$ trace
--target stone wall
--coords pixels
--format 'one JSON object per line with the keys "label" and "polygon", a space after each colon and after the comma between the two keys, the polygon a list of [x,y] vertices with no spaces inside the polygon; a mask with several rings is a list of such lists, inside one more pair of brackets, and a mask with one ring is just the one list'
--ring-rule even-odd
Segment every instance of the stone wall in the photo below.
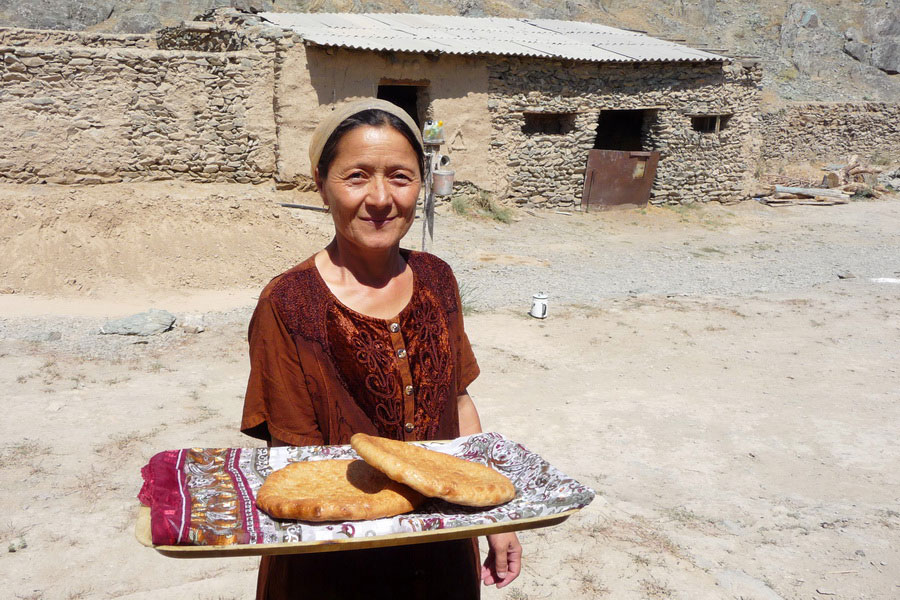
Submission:
{"label": "stone wall", "polygon": [[761,117],[762,157],[768,160],[807,160],[840,162],[855,154],[868,158],[879,156],[900,160],[900,103],[809,103],[795,104],[773,112],[763,113]]}
{"label": "stone wall", "polygon": [[[563,207],[581,203],[587,154],[594,146],[601,110],[642,109],[655,111],[655,121],[643,131],[643,150],[657,150],[662,153],[651,198],[654,203],[685,203],[710,200],[733,201],[745,198],[756,162],[757,145],[754,140],[761,73],[758,67],[735,64],[594,64],[503,58],[490,63],[489,102],[493,131],[492,150],[499,169],[505,171],[509,183],[507,194],[516,204]],[[569,131],[556,134],[532,134],[524,132],[525,112],[568,113],[573,121]],[[726,127],[718,133],[700,133],[692,129],[691,116],[699,114],[731,114]]]}
{"label": "stone wall", "polygon": [[152,48],[156,47],[155,35],[127,34],[106,34],[77,31],[39,30],[8,28],[0,28],[0,46],[66,46]]}
{"label": "stone wall", "polygon": [[0,180],[23,182],[91,183],[180,177],[200,181],[260,182],[271,178],[275,167],[275,137],[273,107],[274,73],[271,54],[254,51],[214,53],[111,47],[0,46],[0,110],[3,126],[0,130]]}

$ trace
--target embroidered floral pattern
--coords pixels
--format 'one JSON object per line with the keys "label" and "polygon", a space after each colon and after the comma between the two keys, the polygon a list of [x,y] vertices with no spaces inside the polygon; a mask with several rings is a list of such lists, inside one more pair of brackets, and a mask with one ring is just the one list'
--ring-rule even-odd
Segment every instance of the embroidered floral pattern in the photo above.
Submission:
{"label": "embroidered floral pattern", "polygon": [[[413,419],[416,439],[434,439],[459,432],[456,422],[457,342],[451,335],[452,326],[457,326],[458,296],[452,271],[442,260],[428,254],[402,251],[414,273],[415,285],[411,301],[399,316],[400,330],[407,355],[398,359],[392,340],[388,321],[368,317],[352,310],[338,301],[318,274],[312,259],[284,274],[276,283],[270,296],[287,330],[292,337],[316,342],[330,362],[351,403],[356,405],[371,422],[379,435],[396,439],[404,438],[404,403],[406,399],[403,367],[408,364],[414,395]],[[341,404],[332,398],[320,398],[311,392],[310,396],[333,407],[338,420],[343,419]]]}

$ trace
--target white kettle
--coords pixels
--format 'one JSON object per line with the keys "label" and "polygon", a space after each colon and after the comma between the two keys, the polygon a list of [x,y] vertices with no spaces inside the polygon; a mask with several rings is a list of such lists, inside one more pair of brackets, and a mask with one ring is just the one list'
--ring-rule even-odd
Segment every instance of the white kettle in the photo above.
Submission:
{"label": "white kettle", "polygon": [[533,295],[533,302],[529,314],[533,317],[543,319],[547,317],[548,311],[548,295],[542,292],[540,292]]}

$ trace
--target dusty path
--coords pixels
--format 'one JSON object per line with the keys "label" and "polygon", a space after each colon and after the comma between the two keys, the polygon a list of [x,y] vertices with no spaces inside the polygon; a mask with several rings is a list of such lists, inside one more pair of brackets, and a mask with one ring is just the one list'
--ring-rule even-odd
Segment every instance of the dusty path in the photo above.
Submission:
{"label": "dusty path", "polygon": [[[831,208],[772,209],[760,206],[525,218],[510,226],[447,217],[440,222],[435,250],[453,263],[460,280],[478,292],[467,326],[484,374],[471,388],[487,425],[523,443],[600,493],[595,503],[560,527],[522,534],[529,560],[523,577],[507,590],[485,592],[486,599],[565,598],[894,599],[900,595],[900,453],[895,425],[900,419],[900,284],[871,282],[872,277],[896,278],[900,267],[900,204],[870,202]],[[0,388],[6,389],[0,446],[0,499],[2,543],[27,546],[0,554],[0,573],[10,598],[238,599],[252,596],[254,559],[176,561],[137,546],[132,534],[139,467],[158,449],[247,444],[236,428],[247,371],[244,334],[254,286],[230,284],[206,297],[220,312],[206,314],[208,330],[196,336],[175,331],[141,344],[94,334],[103,316],[149,307],[150,297],[176,313],[201,310],[197,295],[152,287],[124,302],[98,293],[75,302],[0,295]],[[532,290],[540,283],[552,291],[551,318],[542,322],[524,316]],[[289,227],[325,237],[321,214],[303,213]],[[849,270],[858,277],[841,280],[835,274]],[[189,274],[190,264],[172,267]]]}

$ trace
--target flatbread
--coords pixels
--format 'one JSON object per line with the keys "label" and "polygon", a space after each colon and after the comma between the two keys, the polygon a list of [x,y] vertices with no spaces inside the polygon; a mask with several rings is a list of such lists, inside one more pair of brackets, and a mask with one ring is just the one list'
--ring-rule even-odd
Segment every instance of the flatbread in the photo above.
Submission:
{"label": "flatbread", "polygon": [[358,433],[351,437],[351,446],[366,462],[384,473],[393,480],[404,484],[428,497],[437,497],[453,503],[476,507],[492,506],[507,502],[516,496],[515,487],[508,478],[487,466],[404,442]]}
{"label": "flatbread", "polygon": [[366,520],[389,517],[411,511],[424,501],[422,495],[406,486],[393,481],[361,460],[322,460],[292,463],[270,474],[257,492],[257,506],[273,517],[311,521],[339,521]]}

